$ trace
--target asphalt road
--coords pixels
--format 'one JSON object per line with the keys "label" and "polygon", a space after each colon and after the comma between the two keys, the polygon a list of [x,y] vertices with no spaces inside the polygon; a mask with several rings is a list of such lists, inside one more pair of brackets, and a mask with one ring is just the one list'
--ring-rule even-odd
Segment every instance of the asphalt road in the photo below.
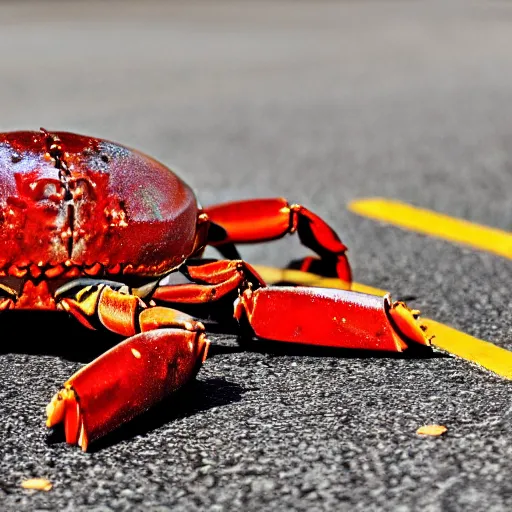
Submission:
{"label": "asphalt road", "polygon": [[[391,291],[394,296],[415,296],[409,303],[432,318],[512,350],[512,261],[359,218],[346,210],[349,200],[377,195],[400,200],[501,229],[512,231],[512,5],[504,2],[190,2],[19,2],[0,3],[0,130],[49,128],[96,135],[136,147],[179,170],[206,204],[237,198],[281,195],[310,207],[333,225],[348,246],[356,280]],[[270,345],[259,351],[241,351],[234,336],[212,334],[213,352],[192,387],[98,444],[90,454],[68,446],[44,427],[44,406],[60,384],[99,350],[97,334],[82,331],[63,319],[32,315],[5,318],[0,359],[0,509],[5,510],[350,510],[499,511],[512,509],[511,384],[457,360],[443,357],[412,358],[340,353],[285,353]],[[242,253],[249,262],[280,266],[303,252],[295,239],[243,249]],[[55,486],[49,493],[21,490],[22,479],[46,476]],[[420,438],[414,433],[419,426],[439,422],[450,429],[442,438]]]}

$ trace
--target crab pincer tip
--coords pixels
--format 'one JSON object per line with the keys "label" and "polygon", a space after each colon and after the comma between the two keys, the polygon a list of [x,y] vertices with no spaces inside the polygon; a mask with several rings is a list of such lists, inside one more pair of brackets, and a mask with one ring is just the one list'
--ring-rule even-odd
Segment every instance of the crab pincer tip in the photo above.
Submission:
{"label": "crab pincer tip", "polygon": [[428,346],[430,345],[430,340],[425,334],[419,321],[419,310],[411,310],[404,302],[396,301],[389,306],[389,313],[399,335],[420,344]]}
{"label": "crab pincer tip", "polygon": [[352,272],[350,264],[346,253],[339,256],[338,262],[336,266],[336,272],[339,278],[346,283],[347,283],[348,287],[347,289],[351,289],[352,283],[353,281],[352,276]]}
{"label": "crab pincer tip", "polygon": [[65,401],[65,390],[62,390],[53,396],[50,402],[46,407],[46,416],[47,414],[46,426],[50,428],[60,423],[64,420],[66,399]]}
{"label": "crab pincer tip", "polygon": [[88,439],[79,405],[78,399],[74,390],[70,387],[65,387],[55,394],[46,408],[47,419],[46,426],[50,428],[60,423],[64,423],[65,437],[68,444],[77,444],[81,447],[83,451],[87,451]]}

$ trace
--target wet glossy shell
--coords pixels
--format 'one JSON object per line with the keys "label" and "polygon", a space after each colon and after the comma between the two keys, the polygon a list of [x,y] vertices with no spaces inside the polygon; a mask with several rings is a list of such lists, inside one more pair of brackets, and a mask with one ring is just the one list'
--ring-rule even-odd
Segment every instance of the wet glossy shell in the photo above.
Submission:
{"label": "wet glossy shell", "polygon": [[38,266],[43,269],[64,266],[71,268],[97,268],[130,274],[159,275],[182,262],[194,249],[198,211],[196,199],[191,189],[169,169],[147,156],[112,142],[63,132],[13,132],[0,134],[0,271],[15,267],[22,273],[24,268]]}

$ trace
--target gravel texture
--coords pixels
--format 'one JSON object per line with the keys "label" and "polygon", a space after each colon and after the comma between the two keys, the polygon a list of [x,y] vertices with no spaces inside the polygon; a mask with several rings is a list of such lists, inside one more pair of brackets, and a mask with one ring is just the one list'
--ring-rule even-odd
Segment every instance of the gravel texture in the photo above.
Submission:
{"label": "gravel texture", "polygon": [[[431,2],[157,2],[0,2],[1,77],[0,84],[0,131],[43,127],[96,135],[136,147],[174,167],[195,188],[204,204],[239,198],[281,195],[306,205],[332,223],[348,246],[356,280],[413,298],[409,303],[430,317],[512,350],[512,261],[357,217],[346,210],[349,200],[378,194],[512,232],[512,6],[504,2]],[[99,442],[90,454],[65,445],[60,432],[49,434],[44,425],[44,407],[59,384],[113,340],[81,329],[59,315],[5,315],[0,371],[0,509],[5,510],[288,510],[499,511],[512,509],[511,384],[453,358],[283,350],[269,344],[242,350],[233,335],[212,334],[213,351],[191,387]],[[280,266],[303,253],[296,239],[242,249],[249,262]],[[428,422],[446,425],[449,431],[441,438],[420,438],[414,431]],[[22,479],[46,477],[55,485],[48,493],[20,489]]]}

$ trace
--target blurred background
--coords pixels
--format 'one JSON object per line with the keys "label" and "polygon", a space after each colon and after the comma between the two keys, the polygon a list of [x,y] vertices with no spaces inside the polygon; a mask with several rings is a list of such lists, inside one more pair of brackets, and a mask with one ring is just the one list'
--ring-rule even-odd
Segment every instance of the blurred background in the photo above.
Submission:
{"label": "blurred background", "polygon": [[[474,220],[509,229],[512,212],[511,201],[502,201],[510,191],[510,91],[512,86],[510,8],[506,2],[448,2],[200,1],[4,1],[0,6],[1,79],[0,86],[0,130],[58,128],[108,138],[138,148],[179,169],[206,203],[234,198],[281,194],[295,201],[313,202],[335,225],[344,226],[344,203],[357,195],[379,194],[411,200]],[[491,192],[496,201],[468,203],[464,197],[478,188]]]}
{"label": "blurred background", "polygon": [[[499,1],[249,1],[41,1],[0,1],[0,131],[40,129],[71,131],[110,139],[146,152],[177,171],[196,191],[203,204],[254,197],[281,196],[308,206],[334,226],[348,246],[356,280],[416,299],[413,304],[431,317],[498,344],[511,348],[510,260],[375,223],[351,214],[345,206],[353,199],[375,196],[396,199],[504,230],[512,231],[512,3]],[[199,373],[203,385],[183,415],[140,430],[86,458],[62,445],[46,447],[40,415],[50,391],[78,365],[52,357],[52,373],[44,357],[8,356],[4,357],[9,410],[11,439],[2,443],[5,453],[15,453],[7,480],[46,475],[56,481],[54,510],[68,504],[95,505],[109,498],[117,508],[135,506],[150,495],[154,504],[181,504],[186,510],[224,503],[221,507],[252,505],[309,509],[371,510],[376,503],[389,510],[471,510],[506,510],[512,491],[505,475],[510,473],[510,421],[499,419],[509,406],[509,389],[453,360],[409,361],[380,358],[329,358],[269,357],[259,354],[219,354]],[[300,246],[293,238],[241,250],[249,262],[280,266],[299,256]],[[418,444],[410,435],[423,421],[446,421],[456,432],[444,445]],[[44,499],[21,501],[12,493],[9,506],[48,506]],[[32,390],[31,415],[26,414],[27,390]],[[16,437],[33,431],[32,445]],[[473,432],[487,431],[482,439]]]}
{"label": "blurred background", "polygon": [[[107,138],[138,148],[176,169],[195,188],[204,204],[239,198],[280,195],[312,207],[340,231],[346,244],[360,252],[358,229],[344,207],[354,197],[378,195],[395,198],[508,230],[512,224],[512,201],[507,200],[512,189],[510,143],[512,133],[510,92],[512,85],[510,7],[506,2],[458,2],[214,1],[34,1],[2,2],[0,9],[1,76],[0,87],[0,130],[33,129],[68,130]],[[298,247],[291,244],[274,253],[275,264],[284,264]],[[262,260],[266,249],[254,248],[244,254]],[[493,201],[478,201],[480,190],[493,196]]]}

